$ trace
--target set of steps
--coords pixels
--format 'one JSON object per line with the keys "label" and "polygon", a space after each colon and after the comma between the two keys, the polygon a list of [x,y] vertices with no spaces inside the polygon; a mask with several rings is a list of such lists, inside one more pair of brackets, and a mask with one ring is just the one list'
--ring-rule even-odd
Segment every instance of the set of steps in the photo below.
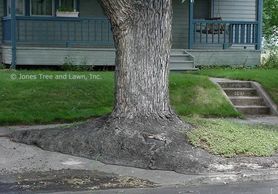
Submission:
{"label": "set of steps", "polygon": [[222,82],[218,82],[218,83],[222,88],[229,98],[234,105],[237,110],[243,114],[248,115],[268,115],[271,113],[270,108],[266,104],[263,98],[259,96],[257,90],[253,87],[251,82],[243,81],[220,81]]}
{"label": "set of steps", "polygon": [[170,63],[170,70],[181,71],[188,71],[197,70],[199,69],[195,67],[194,62],[194,57],[185,51],[186,50],[180,49],[173,49],[171,50]]}

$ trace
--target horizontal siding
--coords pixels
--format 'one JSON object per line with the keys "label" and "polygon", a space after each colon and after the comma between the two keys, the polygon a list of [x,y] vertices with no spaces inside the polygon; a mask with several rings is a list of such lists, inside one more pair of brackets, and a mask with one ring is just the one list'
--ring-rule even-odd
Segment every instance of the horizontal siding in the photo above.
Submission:
{"label": "horizontal siding", "polygon": [[[4,0],[0,0],[0,17],[1,19],[4,15],[4,11],[5,13],[4,8]],[[1,39],[0,40],[0,44],[2,41],[3,32],[2,34],[3,31],[2,20],[0,23],[0,35]]]}
{"label": "horizontal siding", "polygon": [[188,23],[189,25],[188,16],[188,1],[186,1],[183,3],[181,3],[181,0],[173,0],[173,13],[172,32],[172,48],[176,48],[174,49],[180,48],[184,48],[182,49],[188,48]]}
{"label": "horizontal siding", "polygon": [[212,65],[225,66],[225,65],[234,66],[244,65],[251,66],[260,65],[261,53],[260,51],[248,50],[238,50],[234,49],[224,50],[217,50],[211,49],[209,50],[188,50],[187,52],[194,56],[194,59],[195,65],[200,66],[208,66]]}
{"label": "horizontal siding", "polygon": [[256,15],[257,5],[256,0],[214,0],[213,13],[213,17],[220,17],[224,20],[231,20],[250,21],[256,21]]}
{"label": "horizontal siding", "polygon": [[[86,62],[86,65],[115,65],[115,53],[114,49],[102,49],[80,48],[54,48],[32,47],[17,47],[17,64],[20,65],[61,65],[65,63],[65,59],[68,57],[78,65],[84,65],[84,62]],[[7,64],[11,64],[11,48],[8,46],[3,46],[2,50],[3,56],[3,63]]]}
{"label": "horizontal siding", "polygon": [[[17,52],[17,59],[18,65],[61,65],[65,62],[65,58],[69,57],[78,65],[85,64],[81,62],[87,61],[86,62],[87,65],[114,65],[115,57],[115,49],[89,49],[81,48],[83,49],[71,48],[54,48],[32,47],[18,47]],[[196,66],[197,65],[258,65],[260,62],[260,51],[244,50],[237,50],[233,49],[225,50],[215,50],[211,49],[209,50],[187,50],[187,52],[194,56]],[[11,46],[3,46],[2,49],[3,59],[3,63],[7,64],[11,63]]]}

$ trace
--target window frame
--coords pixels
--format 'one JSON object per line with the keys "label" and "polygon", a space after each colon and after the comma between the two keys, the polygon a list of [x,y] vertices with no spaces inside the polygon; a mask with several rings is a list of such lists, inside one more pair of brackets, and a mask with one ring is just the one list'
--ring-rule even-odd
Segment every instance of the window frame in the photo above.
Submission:
{"label": "window frame", "polygon": [[29,12],[30,16],[39,17],[48,17],[56,15],[54,14],[55,12],[54,13],[55,7],[55,0],[50,0],[52,1],[51,6],[52,6],[51,15],[38,15],[32,14],[32,0],[30,0],[29,10],[31,10]]}
{"label": "window frame", "polygon": [[[11,11],[10,13],[11,7],[11,0],[7,0],[6,3],[6,14],[7,16],[11,16]],[[23,1],[22,7],[23,13],[21,14],[16,13],[16,16],[25,16],[26,12],[25,14],[25,7],[26,3],[25,5],[25,0],[21,0]],[[17,7],[17,2],[16,4],[16,9]]]}

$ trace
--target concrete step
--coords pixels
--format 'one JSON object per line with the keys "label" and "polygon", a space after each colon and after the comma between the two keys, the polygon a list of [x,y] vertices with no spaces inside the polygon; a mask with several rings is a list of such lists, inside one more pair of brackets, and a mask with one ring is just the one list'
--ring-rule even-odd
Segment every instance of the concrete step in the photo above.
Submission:
{"label": "concrete step", "polygon": [[256,89],[252,88],[223,88],[223,89],[228,96],[258,96]]}
{"label": "concrete step", "polygon": [[195,68],[194,61],[194,57],[193,57],[184,50],[182,49],[173,49],[171,50],[170,63],[170,70],[177,70],[175,71],[182,70],[189,70],[191,71],[198,70],[198,68]]}
{"label": "concrete step", "polygon": [[261,115],[270,114],[270,108],[266,106],[235,106],[237,110],[243,114],[248,115]]}
{"label": "concrete step", "polygon": [[171,55],[176,54],[188,54],[184,51],[186,50],[180,49],[171,49]]}
{"label": "concrete step", "polygon": [[248,106],[252,105],[261,106],[265,106],[265,102],[264,102],[263,98],[259,97],[241,96],[232,96],[234,97],[229,97],[232,103],[236,106]]}
{"label": "concrete step", "polygon": [[192,60],[188,61],[186,60],[182,60],[170,59],[170,63],[179,63],[190,64],[194,64],[194,61]]}
{"label": "concrete step", "polygon": [[170,59],[170,60],[183,61],[192,61],[193,60],[192,56],[191,56],[188,54],[171,54]]}
{"label": "concrete step", "polygon": [[170,61],[170,66],[171,68],[169,69],[174,70],[198,70],[198,68],[195,68],[194,63],[193,61],[178,61],[174,60],[176,61]]}
{"label": "concrete step", "polygon": [[250,82],[218,82],[221,87],[224,88],[252,88],[252,86]]}
{"label": "concrete step", "polygon": [[196,71],[200,69],[193,67],[171,67],[171,71]]}

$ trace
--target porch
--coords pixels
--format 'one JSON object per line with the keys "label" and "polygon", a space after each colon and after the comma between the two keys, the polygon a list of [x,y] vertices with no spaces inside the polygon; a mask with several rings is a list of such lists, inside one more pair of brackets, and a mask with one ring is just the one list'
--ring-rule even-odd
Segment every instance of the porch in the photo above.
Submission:
{"label": "porch", "polygon": [[[236,10],[242,7],[242,1],[238,0],[226,0],[222,1],[218,0],[189,0],[182,4],[179,0],[173,0],[173,49],[181,49],[172,55],[172,63],[175,63],[175,69],[186,69],[188,66],[194,68],[194,58],[200,58],[200,56],[209,57],[200,52],[205,51],[215,51],[212,55],[223,53],[223,58],[228,53],[235,57],[238,56],[235,51],[245,52],[246,56],[240,55],[241,59],[237,64],[242,64],[246,62],[246,57],[250,58],[250,52],[252,60],[246,64],[259,64],[260,47],[261,43],[262,13],[262,0],[251,0],[244,2],[246,14],[242,13],[244,17],[238,17]],[[6,13],[2,19],[3,37],[2,56],[5,63],[14,65],[19,64],[27,65],[28,60],[23,60],[21,52],[29,52],[33,49],[43,51],[48,57],[52,56],[49,50],[56,48],[60,51],[66,53],[70,50],[78,51],[87,50],[114,50],[114,43],[109,22],[102,11],[96,0],[88,1],[82,1],[74,0],[77,10],[80,14],[79,17],[57,17],[54,11],[58,8],[56,4],[52,11],[52,15],[44,16],[37,16],[30,14],[30,2],[33,0],[25,0],[25,15],[16,15],[16,0],[11,0],[11,14]],[[207,61],[202,58],[195,60],[195,65],[204,65],[199,61]],[[93,7],[93,12],[87,10],[89,6]],[[233,6],[227,7],[227,3],[232,3]],[[43,62],[36,61],[36,64],[43,64]],[[104,61],[103,66],[109,63]],[[226,14],[228,8],[230,15]],[[60,61],[54,64],[61,64],[61,59]],[[4,55],[10,52],[10,56]],[[30,52],[28,56],[33,56]],[[59,0],[52,0],[55,2]],[[226,62],[230,64],[233,62]]]}
{"label": "porch", "polygon": [[[49,46],[76,47],[108,47],[112,48],[114,43],[112,35],[110,23],[106,17],[80,17],[76,18],[56,17],[34,17],[22,16],[20,17],[16,17],[16,25],[15,40],[18,45]],[[226,49],[234,45],[253,46],[254,48],[259,49],[259,21],[220,21],[193,19],[192,26],[192,32],[187,32],[190,34],[189,39],[190,43],[186,49],[192,48],[196,49],[213,48]],[[3,44],[11,44],[12,37],[11,30],[11,17],[5,17],[2,19],[3,25]]]}

